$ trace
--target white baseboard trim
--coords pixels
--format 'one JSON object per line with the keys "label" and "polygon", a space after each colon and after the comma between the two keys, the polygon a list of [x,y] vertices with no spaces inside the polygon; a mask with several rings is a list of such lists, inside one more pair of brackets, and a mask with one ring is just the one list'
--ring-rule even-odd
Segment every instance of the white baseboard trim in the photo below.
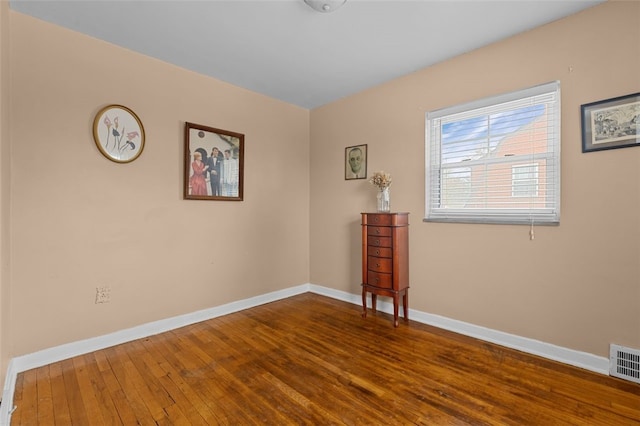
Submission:
{"label": "white baseboard trim", "polygon": [[[0,426],[9,426],[17,375],[21,372],[130,341],[146,337],[221,316],[304,293],[310,292],[358,305],[362,303],[362,296],[312,284],[303,284],[297,286],[203,310],[149,323],[97,337],[62,345],[11,359],[8,366],[0,411]],[[409,309],[410,320],[423,323],[500,345],[564,363],[605,375],[609,373],[609,362],[608,358],[598,356],[507,333],[420,311]],[[378,299],[377,310],[393,314],[393,304]]]}
{"label": "white baseboard trim", "polygon": [[2,404],[0,404],[0,425],[5,426],[10,426],[11,415],[14,409],[13,399],[18,371],[15,368],[15,363],[12,358],[9,362],[6,374],[5,385],[3,392]]}
{"label": "white baseboard trim", "polygon": [[[510,348],[574,366],[605,375],[609,375],[609,359],[591,354],[558,346],[548,343],[503,332],[425,312],[409,309],[409,319],[419,322]],[[310,285],[311,292],[358,305],[362,304],[361,295],[356,295],[316,285]],[[393,315],[393,303],[378,300],[377,310]]]}

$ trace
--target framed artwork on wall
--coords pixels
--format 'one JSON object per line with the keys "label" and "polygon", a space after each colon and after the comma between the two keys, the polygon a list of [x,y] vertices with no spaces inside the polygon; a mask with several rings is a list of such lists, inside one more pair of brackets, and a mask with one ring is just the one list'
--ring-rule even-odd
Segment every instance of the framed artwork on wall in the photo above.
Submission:
{"label": "framed artwork on wall", "polygon": [[635,146],[640,146],[640,93],[633,94],[581,105],[582,139],[582,153]]}
{"label": "framed artwork on wall", "polygon": [[112,104],[103,108],[96,114],[93,124],[93,135],[96,145],[102,154],[110,160],[119,163],[126,163],[131,162],[138,158],[144,149],[145,139],[145,135],[144,128],[141,121],[133,111],[125,106]]}
{"label": "framed artwork on wall", "polygon": [[367,143],[362,145],[352,146],[345,148],[345,180],[362,179],[366,179],[367,175]]}
{"label": "framed artwork on wall", "polygon": [[243,201],[244,141],[244,134],[186,122],[185,127],[184,168],[184,199],[232,201]]}

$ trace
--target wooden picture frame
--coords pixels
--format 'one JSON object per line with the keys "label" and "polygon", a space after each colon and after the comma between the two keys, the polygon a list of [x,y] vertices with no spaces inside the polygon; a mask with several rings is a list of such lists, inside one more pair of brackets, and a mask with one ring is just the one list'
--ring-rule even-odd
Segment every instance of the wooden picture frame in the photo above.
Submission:
{"label": "wooden picture frame", "polygon": [[351,146],[345,148],[345,180],[366,179],[367,177],[367,144],[363,144],[361,145]]}
{"label": "wooden picture frame", "polygon": [[185,126],[184,167],[184,199],[232,201],[243,201],[244,144],[244,135],[239,133],[187,122]]}
{"label": "wooden picture frame", "polygon": [[627,95],[581,105],[582,141],[582,153],[622,148],[640,145],[640,93]]}
{"label": "wooden picture frame", "polygon": [[130,109],[124,106],[115,104],[111,104],[102,108],[95,116],[93,124],[93,136],[97,147],[106,158],[117,163],[128,163],[133,161],[139,157],[144,149],[145,141],[145,133],[143,125],[138,116]]}

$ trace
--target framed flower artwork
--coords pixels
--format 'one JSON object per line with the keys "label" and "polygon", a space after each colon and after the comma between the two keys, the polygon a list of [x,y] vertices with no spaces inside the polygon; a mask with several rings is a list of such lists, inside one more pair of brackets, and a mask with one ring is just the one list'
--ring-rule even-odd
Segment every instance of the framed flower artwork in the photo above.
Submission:
{"label": "framed flower artwork", "polygon": [[103,108],[96,114],[93,124],[93,136],[97,147],[106,158],[117,163],[128,163],[133,161],[138,158],[144,149],[145,139],[145,134],[143,124],[137,115],[130,109],[124,106],[112,104]]}

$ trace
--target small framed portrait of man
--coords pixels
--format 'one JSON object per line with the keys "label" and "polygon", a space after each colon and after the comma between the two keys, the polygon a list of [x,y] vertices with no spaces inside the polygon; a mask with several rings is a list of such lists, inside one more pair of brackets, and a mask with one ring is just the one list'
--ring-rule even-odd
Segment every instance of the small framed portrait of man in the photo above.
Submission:
{"label": "small framed portrait of man", "polygon": [[367,144],[348,147],[345,148],[345,180],[360,179],[366,179],[367,175]]}

